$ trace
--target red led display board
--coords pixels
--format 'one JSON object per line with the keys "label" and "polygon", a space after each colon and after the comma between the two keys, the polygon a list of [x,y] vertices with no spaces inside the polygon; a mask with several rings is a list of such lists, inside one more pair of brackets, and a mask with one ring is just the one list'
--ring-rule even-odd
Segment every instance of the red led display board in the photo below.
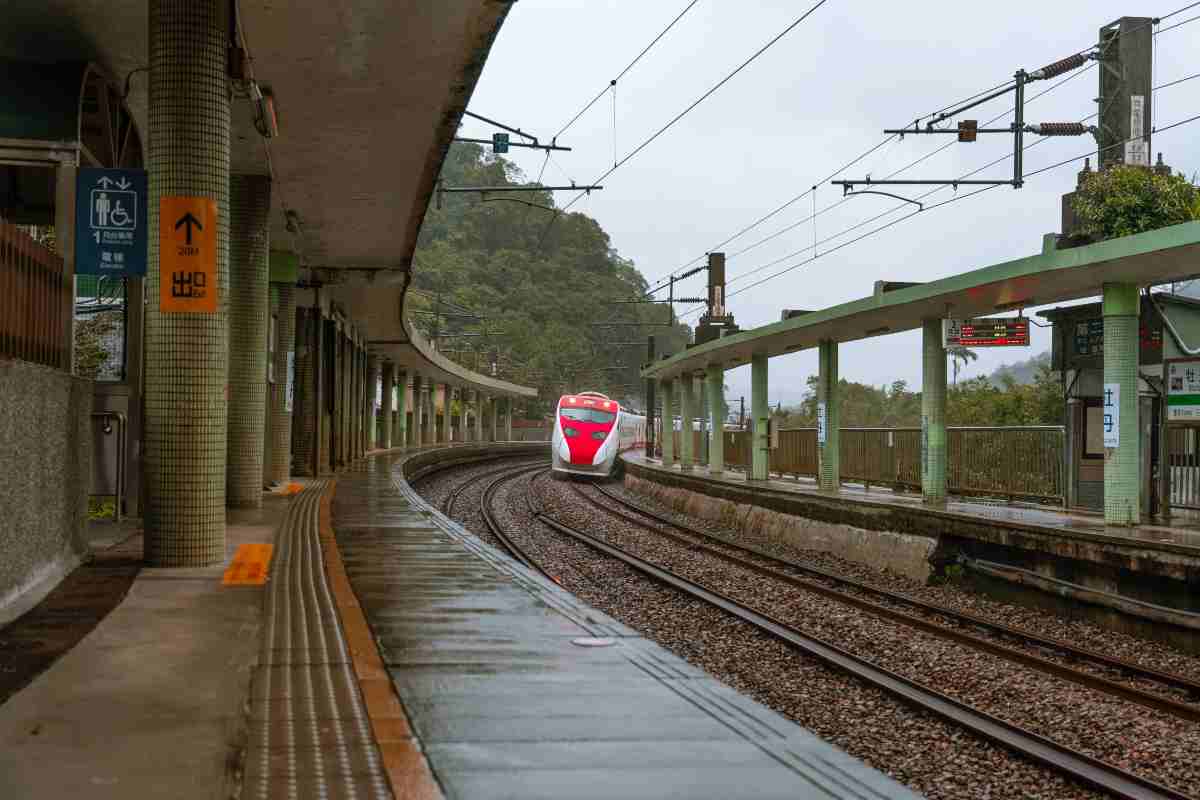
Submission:
{"label": "red led display board", "polygon": [[1005,318],[952,319],[943,320],[943,343],[945,347],[955,346],[972,347],[1015,346],[1028,346],[1030,342],[1028,318],[1023,317]]}

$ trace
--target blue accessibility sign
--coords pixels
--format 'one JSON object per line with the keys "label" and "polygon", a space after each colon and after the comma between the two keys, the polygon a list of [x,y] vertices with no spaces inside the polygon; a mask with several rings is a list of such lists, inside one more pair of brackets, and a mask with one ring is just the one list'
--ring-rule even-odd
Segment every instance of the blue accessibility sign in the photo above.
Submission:
{"label": "blue accessibility sign", "polygon": [[77,175],[75,266],[76,274],[144,277],[147,265],[147,172],[141,169],[80,168]]}

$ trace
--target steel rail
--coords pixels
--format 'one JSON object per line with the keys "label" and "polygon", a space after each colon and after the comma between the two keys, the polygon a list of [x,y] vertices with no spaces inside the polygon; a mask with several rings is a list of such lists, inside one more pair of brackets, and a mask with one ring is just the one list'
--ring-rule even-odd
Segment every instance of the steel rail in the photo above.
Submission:
{"label": "steel rail", "polygon": [[[449,516],[458,497],[468,488],[487,478],[492,477],[510,471],[514,465],[511,465],[488,471],[468,478],[456,486],[446,495],[441,504],[442,513]],[[461,465],[465,467],[487,462],[494,459],[484,459],[479,461],[467,462]],[[529,464],[530,459],[524,459],[515,466],[524,466]],[[544,464],[544,457],[538,457],[539,465]]]}
{"label": "steel rail", "polygon": [[[644,516],[693,536],[705,539],[764,558],[821,579],[831,581],[892,602],[916,608],[925,613],[945,617],[965,625],[985,629],[997,635],[1011,637],[1037,647],[1059,651],[1073,658],[1086,660],[1140,679],[1151,681],[1195,697],[1200,697],[1200,682],[1181,675],[1166,672],[1054,638],[1047,637],[973,614],[914,598],[823,569],[786,559],[749,544],[733,542],[679,522],[620,497],[597,485],[596,489],[610,499]],[[1053,665],[1055,673],[1103,691],[1111,691],[1129,700],[1192,720],[1200,721],[1200,708],[1133,687],[1128,687],[1105,678],[1071,670],[1069,675],[1061,673],[1062,665],[907,614],[887,608],[887,613],[898,615],[923,627],[934,625],[939,632],[972,642],[987,642],[988,646],[1037,667]],[[803,582],[805,586],[843,599],[849,596],[823,586]],[[871,612],[885,607],[854,597],[850,602],[868,607]]]}
{"label": "steel rail", "polygon": [[719,592],[658,566],[614,545],[564,524],[539,512],[535,517],[545,525],[602,553],[621,561],[638,572],[697,599],[702,600],[814,658],[833,666],[908,703],[1084,784],[1110,793],[1124,800],[1194,800],[1190,796],[1077,751],[1009,722],[976,709],[891,671],[873,664],[836,645],[805,633],[767,614],[754,610]]}
{"label": "steel rail", "polygon": [[492,512],[494,496],[500,486],[527,473],[545,469],[545,463],[509,471],[492,480],[484,490],[480,500],[480,512],[488,528],[510,554],[524,565],[536,571],[551,580],[555,580],[512,539],[495,518]]}
{"label": "steel rail", "polygon": [[[977,635],[942,624],[796,576],[723,552],[716,548],[667,531],[656,531],[691,549],[703,551],[726,562],[755,573],[860,609],[867,612],[1004,658],[1104,693],[1194,722],[1200,722],[1200,708],[1135,687],[1131,687]],[[726,546],[750,552],[787,566],[793,566],[792,562],[716,538],[691,528],[688,534],[716,540]],[[606,506],[577,488],[578,493],[602,510],[644,527],[647,523],[623,511]],[[687,527],[659,518],[654,520],[682,529]],[[1039,637],[1025,637],[1027,641],[1041,646]],[[956,612],[938,611],[941,615],[956,618]],[[606,497],[625,503],[597,486]],[[895,602],[913,604],[901,595]],[[869,592],[886,596],[884,592],[865,587]],[[864,585],[846,581],[856,588]],[[968,620],[958,617],[965,624],[971,624]],[[640,511],[648,516],[650,512]]]}

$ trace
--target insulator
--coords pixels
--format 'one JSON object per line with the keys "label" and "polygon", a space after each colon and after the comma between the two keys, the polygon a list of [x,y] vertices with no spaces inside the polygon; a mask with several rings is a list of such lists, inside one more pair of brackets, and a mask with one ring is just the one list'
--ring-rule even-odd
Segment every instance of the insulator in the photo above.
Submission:
{"label": "insulator", "polygon": [[1081,123],[1073,122],[1050,122],[1048,123],[1041,123],[1032,127],[1035,133],[1045,136],[1078,136],[1086,134],[1089,128]]}
{"label": "insulator", "polygon": [[681,280],[692,276],[707,269],[707,265],[703,266],[697,267],[676,276],[676,281]]}
{"label": "insulator", "polygon": [[1041,79],[1046,79],[1054,77],[1078,68],[1086,64],[1089,59],[1089,54],[1075,54],[1048,65],[1032,73],[1030,77]]}

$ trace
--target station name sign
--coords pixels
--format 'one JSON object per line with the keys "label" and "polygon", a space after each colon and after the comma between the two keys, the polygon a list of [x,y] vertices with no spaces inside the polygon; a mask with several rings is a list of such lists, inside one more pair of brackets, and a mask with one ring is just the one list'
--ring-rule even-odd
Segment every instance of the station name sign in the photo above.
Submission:
{"label": "station name sign", "polygon": [[943,319],[943,346],[982,347],[1007,346],[1029,346],[1030,341],[1029,319],[1024,317],[1005,318]]}

